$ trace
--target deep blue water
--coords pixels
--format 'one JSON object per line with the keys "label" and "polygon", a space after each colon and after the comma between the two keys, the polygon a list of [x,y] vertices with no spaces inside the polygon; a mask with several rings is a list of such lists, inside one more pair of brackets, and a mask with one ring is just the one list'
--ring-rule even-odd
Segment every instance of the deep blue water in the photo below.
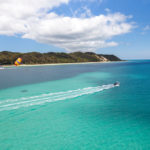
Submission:
{"label": "deep blue water", "polygon": [[[3,69],[0,70],[0,149],[5,150],[21,150],[39,150],[44,149],[63,150],[75,150],[79,149],[92,150],[98,149],[106,150],[110,149],[115,150],[150,150],[150,80],[150,60],[135,60],[137,61],[120,62],[108,63],[80,64],[53,66],[21,67],[15,67]],[[120,81],[120,86],[115,88],[112,84],[116,81]]]}

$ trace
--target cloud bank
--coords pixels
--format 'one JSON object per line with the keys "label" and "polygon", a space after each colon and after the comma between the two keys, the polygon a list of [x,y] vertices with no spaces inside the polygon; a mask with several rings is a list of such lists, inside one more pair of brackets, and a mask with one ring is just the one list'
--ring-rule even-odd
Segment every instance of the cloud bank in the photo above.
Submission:
{"label": "cloud bank", "polygon": [[110,40],[115,36],[123,34],[130,32],[133,27],[132,23],[127,22],[128,17],[123,14],[119,13],[108,14],[106,15],[101,14],[97,16],[91,15],[87,17],[86,15],[81,17],[71,17],[55,14],[57,13],[52,12],[52,8],[58,7],[62,4],[68,4],[70,0],[10,0],[0,0],[0,16],[1,20],[0,25],[0,34],[3,35],[14,36],[18,34],[23,38],[31,39],[39,42],[57,46],[58,47],[63,48],[69,52],[78,51],[94,51],[100,48],[108,47],[112,46],[116,46],[119,44]]}

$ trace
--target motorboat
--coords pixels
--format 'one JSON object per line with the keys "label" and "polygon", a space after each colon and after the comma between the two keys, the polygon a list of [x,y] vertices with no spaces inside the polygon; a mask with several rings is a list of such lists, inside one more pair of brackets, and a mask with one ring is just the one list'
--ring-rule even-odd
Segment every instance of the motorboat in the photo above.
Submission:
{"label": "motorboat", "polygon": [[114,86],[120,86],[120,84],[117,80],[114,84]]}

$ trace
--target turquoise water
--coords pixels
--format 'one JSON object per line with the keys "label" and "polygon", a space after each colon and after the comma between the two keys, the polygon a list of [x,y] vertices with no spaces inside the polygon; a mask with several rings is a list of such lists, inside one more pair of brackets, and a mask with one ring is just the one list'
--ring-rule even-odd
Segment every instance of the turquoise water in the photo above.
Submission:
{"label": "turquoise water", "polygon": [[[150,60],[142,60],[138,61],[121,62],[115,63],[66,65],[58,66],[20,67],[9,68],[0,70],[0,149],[5,150],[75,150],[79,149],[86,150],[135,150],[150,150],[150,82],[149,78],[150,74]],[[121,83],[119,87],[114,87],[113,84],[116,80]]]}

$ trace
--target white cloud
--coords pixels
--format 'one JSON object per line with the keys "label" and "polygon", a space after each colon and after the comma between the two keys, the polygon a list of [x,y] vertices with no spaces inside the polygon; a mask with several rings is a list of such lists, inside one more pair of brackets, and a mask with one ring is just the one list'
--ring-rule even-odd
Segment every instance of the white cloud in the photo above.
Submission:
{"label": "white cloud", "polygon": [[150,25],[146,25],[142,30],[141,34],[143,35],[147,33],[149,30],[150,32]]}
{"label": "white cloud", "polygon": [[6,35],[10,35],[21,34],[22,38],[26,38],[35,40],[42,43],[51,44],[65,49],[70,52],[75,51],[94,51],[99,48],[114,46],[116,46],[119,44],[110,40],[112,37],[130,32],[133,26],[132,24],[127,22],[128,17],[120,13],[109,14],[105,15],[93,16],[89,8],[84,7],[85,13],[81,14],[82,17],[72,17],[60,16],[55,13],[48,13],[46,12],[54,7],[58,6],[62,3],[68,3],[69,0],[11,0],[0,0],[0,16],[1,20],[0,25],[0,34]]}
{"label": "white cloud", "polygon": [[108,8],[107,8],[104,10],[108,13],[110,13],[112,11]]}
{"label": "white cloud", "polygon": [[145,31],[146,31],[150,30],[150,25],[146,25],[143,29]]}
{"label": "white cloud", "polygon": [[73,17],[76,18],[83,18],[92,17],[92,13],[90,9],[85,6],[80,8],[79,8],[73,13]]}
{"label": "white cloud", "polygon": [[0,0],[0,20],[1,18],[0,27],[0,34],[11,35],[15,34],[16,33],[22,33],[27,32],[27,26],[35,20],[36,20],[40,17],[44,17],[47,11],[47,10],[51,9],[54,7],[58,6],[63,3],[67,3],[70,1],[68,0]]}
{"label": "white cloud", "polygon": [[[86,2],[84,1],[89,2],[98,2],[98,4],[100,4],[105,0],[79,0],[81,2]],[[77,1],[77,0],[76,0],[76,1]]]}

